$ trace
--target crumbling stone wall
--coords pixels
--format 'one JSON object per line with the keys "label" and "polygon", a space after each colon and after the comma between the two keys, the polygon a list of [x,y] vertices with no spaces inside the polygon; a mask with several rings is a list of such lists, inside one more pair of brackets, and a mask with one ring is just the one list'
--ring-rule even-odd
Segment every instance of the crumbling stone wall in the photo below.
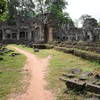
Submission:
{"label": "crumbling stone wall", "polygon": [[59,29],[57,33],[58,33],[57,36],[57,40],[62,40],[60,41],[64,40],[62,41],[66,40],[67,41],[86,41],[87,42],[100,41],[100,29],[97,25],[97,22],[94,18],[90,18],[85,20],[82,28],[77,28],[71,23],[67,23],[61,26],[61,28]]}
{"label": "crumbling stone wall", "polygon": [[15,24],[8,24],[9,21],[7,22],[0,23],[0,41],[2,40],[6,40],[11,41],[9,40],[20,41],[33,41],[35,43],[41,43],[51,41],[57,40],[60,41],[88,41],[86,42],[100,41],[100,27],[97,26],[97,22],[94,18],[90,18],[85,20],[82,28],[76,28],[73,23],[74,22],[66,23],[62,24],[60,27],[56,27],[57,25],[58,24],[56,19],[54,19],[54,15],[50,13],[45,13],[47,14],[40,15],[33,18],[18,16],[17,16],[15,21],[14,19]]}

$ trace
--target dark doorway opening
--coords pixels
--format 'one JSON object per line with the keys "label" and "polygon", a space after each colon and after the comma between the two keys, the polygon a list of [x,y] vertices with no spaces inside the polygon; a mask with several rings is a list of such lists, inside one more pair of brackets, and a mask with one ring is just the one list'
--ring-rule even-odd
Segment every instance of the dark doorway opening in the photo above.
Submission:
{"label": "dark doorway opening", "polygon": [[48,25],[46,23],[44,26],[44,30],[45,40],[46,43],[48,40]]}
{"label": "dark doorway opening", "polygon": [[25,32],[20,32],[20,38],[21,40],[25,40]]}
{"label": "dark doorway opening", "polygon": [[17,34],[16,33],[12,33],[12,39],[16,39],[15,40],[17,39]]}
{"label": "dark doorway opening", "polygon": [[1,37],[3,37],[2,30],[0,30],[0,42],[3,38]]}
{"label": "dark doorway opening", "polygon": [[7,39],[10,39],[11,38],[11,34],[7,34]]}
{"label": "dark doorway opening", "polygon": [[32,33],[32,39],[34,42],[34,38],[35,36],[34,31],[30,32]]}

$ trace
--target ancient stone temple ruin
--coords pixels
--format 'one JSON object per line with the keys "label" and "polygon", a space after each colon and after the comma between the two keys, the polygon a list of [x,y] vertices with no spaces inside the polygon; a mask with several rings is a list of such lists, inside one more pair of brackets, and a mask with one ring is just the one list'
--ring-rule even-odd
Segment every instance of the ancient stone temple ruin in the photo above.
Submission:
{"label": "ancient stone temple ruin", "polygon": [[[50,23],[48,21],[48,24],[46,20],[47,19],[43,20],[43,17],[45,17],[45,15],[41,16],[42,17],[38,16],[33,18],[21,16],[17,16],[15,20],[12,23],[11,20],[9,24],[9,21],[4,22],[0,23],[0,41],[16,42],[17,41],[32,41],[36,43],[43,42],[52,41],[53,39],[52,32],[53,34],[52,30],[53,32],[52,28],[53,29]],[[44,21],[46,22],[41,22]]]}
{"label": "ancient stone temple ruin", "polygon": [[63,25],[59,31],[58,34],[59,32],[58,36],[58,39],[62,40],[65,41],[63,40],[70,41],[84,41],[89,42],[100,41],[100,27],[98,27],[97,22],[94,18],[90,18],[85,20],[82,28],[79,28],[75,27],[73,23],[68,23]]}
{"label": "ancient stone temple ruin", "polygon": [[63,40],[70,41],[80,41],[80,40],[89,42],[96,41],[100,41],[100,29],[97,25],[97,21],[94,19],[93,18],[85,20],[84,24],[82,28],[76,28],[73,23],[67,23],[62,25],[61,28],[56,28],[56,25],[52,14],[47,14],[49,13],[40,16],[34,17],[33,18],[21,16],[17,16],[13,22],[9,21],[1,22],[0,25],[0,41],[14,42],[19,41],[33,41],[35,43],[42,43],[55,40],[65,41]]}

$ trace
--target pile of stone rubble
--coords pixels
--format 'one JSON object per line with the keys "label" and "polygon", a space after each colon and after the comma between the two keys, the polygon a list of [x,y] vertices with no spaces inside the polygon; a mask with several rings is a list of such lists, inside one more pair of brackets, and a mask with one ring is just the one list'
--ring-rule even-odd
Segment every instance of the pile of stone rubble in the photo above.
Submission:
{"label": "pile of stone rubble", "polygon": [[70,69],[67,74],[63,74],[61,78],[60,79],[64,81],[66,85],[68,90],[73,90],[83,92],[88,92],[98,95],[100,98],[100,71],[90,72],[85,72],[80,69],[76,68],[74,69]]}

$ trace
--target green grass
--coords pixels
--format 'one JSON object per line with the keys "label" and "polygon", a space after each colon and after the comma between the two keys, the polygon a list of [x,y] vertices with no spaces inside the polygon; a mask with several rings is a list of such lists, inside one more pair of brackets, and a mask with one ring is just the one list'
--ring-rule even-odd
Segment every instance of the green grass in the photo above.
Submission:
{"label": "green grass", "polygon": [[26,58],[23,54],[22,56],[21,54],[14,57],[8,56],[12,53],[6,53],[8,54],[4,54],[2,57],[5,59],[2,61],[0,61],[0,100],[6,100],[8,96],[12,93],[14,93],[20,91],[21,89],[22,84],[21,81],[23,77],[23,73],[22,75],[21,71],[25,63]]}
{"label": "green grass", "polygon": [[[50,70],[48,75],[49,87],[51,89],[53,89],[53,92],[54,90],[58,98],[56,99],[59,100],[83,100],[83,97],[81,96],[77,96],[73,93],[69,93],[68,95],[65,95],[64,92],[66,89],[65,83],[62,82],[58,79],[63,75],[61,74],[66,73],[67,75],[68,70],[72,68],[79,68],[85,71],[92,71],[96,69],[100,69],[100,64],[94,63],[96,62],[92,62],[85,60],[84,60],[78,57],[74,56],[70,54],[67,54],[53,50],[51,50],[52,54],[52,58],[50,62],[49,68]],[[48,52],[50,52],[49,50]]]}
{"label": "green grass", "polygon": [[38,52],[34,52],[34,49],[27,47],[26,47],[23,45],[12,45],[15,46],[24,50],[26,50],[32,53],[33,54],[34,54],[41,58],[48,57],[46,56],[51,55],[50,52],[48,52],[49,49],[44,50],[40,50],[39,54]]}
{"label": "green grass", "polygon": [[81,59],[83,58],[77,57],[75,56],[70,54],[66,54],[62,52],[57,51],[52,49],[50,50],[40,50],[40,52],[36,53],[33,52],[33,49],[25,47],[24,48],[21,46],[17,46],[32,53],[36,54],[38,57],[43,58],[49,56],[47,55],[51,55],[52,58],[49,65],[49,72],[47,78],[49,85],[48,83],[48,88],[53,90],[57,97],[57,100],[84,100],[84,96],[80,95],[82,96],[77,95],[74,93],[73,92],[64,94],[64,93],[66,89],[65,83],[59,80],[59,79],[62,75],[63,73],[67,73],[69,69],[74,68],[79,68],[85,71],[92,71],[98,69],[100,70],[100,64],[99,64],[94,61],[95,62],[91,62],[87,60]]}

